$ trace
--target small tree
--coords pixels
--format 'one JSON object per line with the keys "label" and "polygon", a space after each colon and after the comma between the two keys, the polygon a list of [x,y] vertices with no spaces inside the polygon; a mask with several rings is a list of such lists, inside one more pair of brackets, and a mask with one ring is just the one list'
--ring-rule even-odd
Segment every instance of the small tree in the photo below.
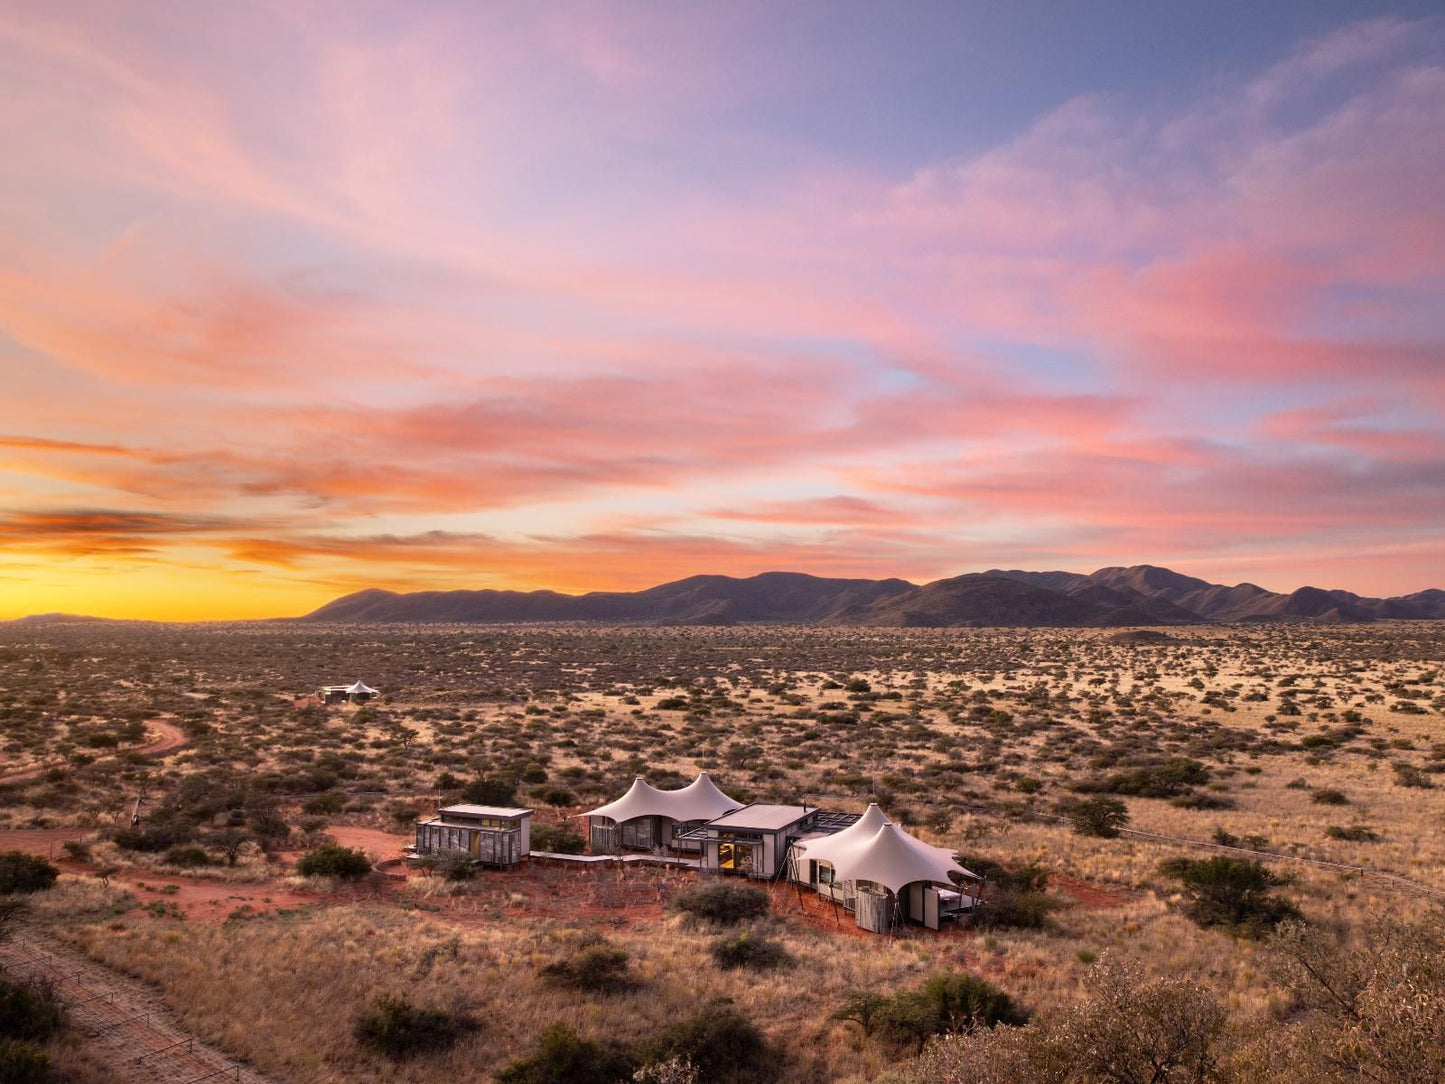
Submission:
{"label": "small tree", "polygon": [[1076,802],[1068,809],[1067,814],[1076,834],[1102,838],[1115,838],[1120,834],[1120,830],[1128,825],[1130,818],[1127,805],[1122,799],[1099,795]]}
{"label": "small tree", "polygon": [[1188,901],[1185,912],[1200,926],[1223,926],[1242,936],[1257,936],[1287,919],[1299,918],[1299,911],[1293,904],[1272,894],[1271,889],[1287,883],[1286,879],[1274,874],[1257,861],[1224,856],[1200,860],[1181,858],[1167,860],[1160,865],[1161,872],[1180,881]]}

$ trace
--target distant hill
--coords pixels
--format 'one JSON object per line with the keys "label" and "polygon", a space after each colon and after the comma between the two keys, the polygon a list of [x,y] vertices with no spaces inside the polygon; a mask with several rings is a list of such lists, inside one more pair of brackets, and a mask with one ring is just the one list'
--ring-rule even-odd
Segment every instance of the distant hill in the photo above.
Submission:
{"label": "distant hill", "polygon": [[1305,587],[1288,594],[1271,592],[1252,584],[1219,585],[1151,565],[1103,568],[1091,574],[992,570],[916,585],[900,579],[840,579],[777,571],[746,578],[704,574],[634,592],[595,592],[573,596],[552,591],[457,590],[404,593],[369,589],[339,598],[298,620],[313,622],[503,623],[565,621],[723,625],[738,623],[784,623],[890,627],[1125,627],[1244,621],[1364,622],[1379,619],[1445,619],[1445,591],[1432,589],[1389,599],[1366,598],[1347,592]]}

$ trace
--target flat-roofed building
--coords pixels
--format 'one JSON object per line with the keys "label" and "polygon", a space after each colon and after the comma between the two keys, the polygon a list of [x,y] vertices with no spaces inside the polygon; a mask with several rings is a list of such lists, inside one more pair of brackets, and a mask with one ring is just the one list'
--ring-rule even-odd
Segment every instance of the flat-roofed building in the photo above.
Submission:
{"label": "flat-roofed building", "polygon": [[467,853],[479,864],[503,867],[517,866],[530,853],[530,809],[460,804],[441,808],[433,819],[416,822],[416,835],[413,850],[414,857],[435,855],[443,851],[459,851]]}

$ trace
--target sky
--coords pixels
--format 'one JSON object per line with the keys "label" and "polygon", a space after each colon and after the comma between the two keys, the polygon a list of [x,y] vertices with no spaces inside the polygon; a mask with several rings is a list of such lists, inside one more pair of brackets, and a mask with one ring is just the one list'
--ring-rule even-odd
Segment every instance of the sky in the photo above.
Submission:
{"label": "sky", "polygon": [[634,589],[701,572],[747,575],[773,569],[925,581],[993,567],[1073,570],[1151,562],[1216,581],[1288,590],[1307,584],[1388,596],[1445,584],[1445,19],[1436,3],[621,3],[0,3],[0,619],[48,611],[183,620],[294,616],[360,587]]}

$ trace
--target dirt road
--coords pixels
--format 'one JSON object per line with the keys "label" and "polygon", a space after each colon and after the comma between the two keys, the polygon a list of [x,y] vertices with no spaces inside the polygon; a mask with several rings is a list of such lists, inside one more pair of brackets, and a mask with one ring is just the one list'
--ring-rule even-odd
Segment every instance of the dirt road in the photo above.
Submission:
{"label": "dirt road", "polygon": [[[139,753],[147,755],[161,755],[172,752],[187,745],[189,740],[185,733],[175,724],[158,720],[148,720],[146,726],[154,736],[147,744],[126,750],[127,753]],[[0,785],[4,785],[27,781],[37,778],[47,770],[49,766],[41,766],[14,773],[0,776]],[[113,753],[97,757],[96,761],[114,758],[117,754]]]}

